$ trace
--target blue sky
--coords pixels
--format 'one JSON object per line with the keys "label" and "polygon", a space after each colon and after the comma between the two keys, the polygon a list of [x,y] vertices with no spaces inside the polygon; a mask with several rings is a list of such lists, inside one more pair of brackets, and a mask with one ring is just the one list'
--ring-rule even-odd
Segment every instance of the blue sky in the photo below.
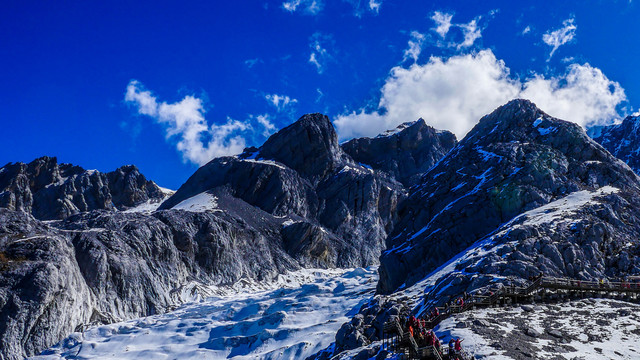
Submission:
{"label": "blue sky", "polygon": [[265,1],[149,2],[4,2],[0,16],[0,115],[4,137],[0,145],[0,162],[29,161],[43,155],[57,156],[59,160],[107,172],[125,164],[136,164],[148,178],[174,190],[211,157],[236,152],[244,146],[260,145],[268,135],[292,122],[304,113],[321,112],[331,116],[342,140],[355,136],[369,136],[420,116],[437,128],[449,129],[462,137],[481,116],[513,97],[529,97],[550,114],[588,126],[613,121],[640,109],[640,74],[637,70],[640,40],[637,27],[640,11],[633,1],[520,2],[502,1],[281,0]]}

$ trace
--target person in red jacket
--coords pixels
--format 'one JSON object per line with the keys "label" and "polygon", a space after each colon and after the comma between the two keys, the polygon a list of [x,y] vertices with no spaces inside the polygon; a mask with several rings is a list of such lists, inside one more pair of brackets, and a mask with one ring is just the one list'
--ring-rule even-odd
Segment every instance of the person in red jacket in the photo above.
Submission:
{"label": "person in red jacket", "polygon": [[461,341],[462,343],[463,339],[458,338],[455,340],[455,344],[454,348],[456,352],[456,353],[460,353],[462,349],[461,348]]}

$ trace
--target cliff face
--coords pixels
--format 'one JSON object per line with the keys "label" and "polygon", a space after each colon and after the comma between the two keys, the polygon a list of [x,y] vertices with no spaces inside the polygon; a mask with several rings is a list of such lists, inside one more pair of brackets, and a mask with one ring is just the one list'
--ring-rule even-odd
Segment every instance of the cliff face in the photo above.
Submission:
{"label": "cliff face", "polygon": [[134,165],[124,166],[112,172],[104,173],[93,170],[85,170],[80,167],[69,164],[58,164],[56,157],[41,157],[27,164],[21,163],[10,163],[0,169],[0,207],[28,213],[41,220],[63,219],[72,215],[93,210],[124,210],[150,200],[160,202],[166,196],[155,183],[146,179]]}
{"label": "cliff face", "polygon": [[410,286],[466,248],[518,215],[581,190],[593,191],[608,185],[621,189],[638,188],[638,179],[631,169],[588,137],[578,125],[550,117],[527,100],[514,100],[484,117],[455,148],[427,173],[415,187],[399,211],[399,222],[389,237],[387,250],[381,258],[379,291],[389,293],[403,285]]}
{"label": "cliff face", "polygon": [[375,297],[336,333],[335,346],[317,354],[312,359],[338,358],[348,350],[359,357],[372,357],[370,343],[378,340],[383,324],[392,316],[417,315],[434,305],[444,306],[464,293],[483,293],[504,285],[525,285],[529,277],[543,273],[548,276],[586,280],[617,279],[640,275],[640,180],[629,167],[587,136],[578,125],[550,117],[527,100],[514,100],[482,118],[475,128],[413,187],[406,201],[400,206],[398,223],[388,238],[388,249],[381,257],[378,291],[386,294]]}
{"label": "cliff face", "polygon": [[[320,258],[333,260],[326,262],[325,266],[367,266],[377,263],[379,255],[384,247],[384,240],[393,226],[397,205],[405,196],[404,187],[389,174],[357,164],[340,148],[334,128],[326,116],[319,114],[304,115],[300,120],[274,134],[258,149],[249,149],[239,156],[217,158],[200,168],[174,195],[161,205],[160,209],[170,209],[201,193],[226,191],[232,196],[275,216],[285,217],[289,220],[281,230],[289,251],[320,254]],[[340,252],[334,254],[336,241],[340,242]],[[310,263],[321,264],[318,259],[309,259]],[[318,236],[324,231],[327,235]]]}
{"label": "cliff face", "polygon": [[[28,164],[8,164],[0,170],[0,349],[0,359],[17,359],[36,354],[83,326],[110,322],[165,312],[197,295],[206,296],[208,285],[230,285],[242,279],[269,280],[284,272],[305,267],[322,268],[366,266],[376,264],[397,219],[397,208],[406,196],[406,190],[389,169],[359,164],[339,146],[335,130],[325,115],[311,114],[276,133],[259,148],[249,149],[239,156],[216,158],[196,171],[174,195],[164,201],[157,212],[153,205],[166,197],[167,193],[145,177],[133,166],[125,166],[106,174],[66,164],[58,164],[55,158],[40,158]],[[424,148],[424,159],[435,159],[443,153],[435,147],[417,144],[414,148]],[[410,137],[416,141],[431,141],[427,135]],[[416,176],[406,169],[402,172],[409,178]],[[412,127],[401,132],[411,132],[418,128]]]}
{"label": "cliff face", "polygon": [[417,121],[403,124],[394,130],[388,131],[374,138],[359,138],[348,141],[342,145],[343,150],[359,163],[368,165],[374,169],[384,171],[392,175],[408,188],[416,184],[422,175],[426,172],[439,160],[447,154],[457,143],[455,135],[447,131],[437,130],[427,125],[422,118]]}
{"label": "cliff face", "polygon": [[637,173],[640,171],[640,117],[636,116],[630,116],[624,119],[622,123],[616,125],[606,126],[600,129],[600,134],[593,139],[599,143],[612,154],[625,162]]}

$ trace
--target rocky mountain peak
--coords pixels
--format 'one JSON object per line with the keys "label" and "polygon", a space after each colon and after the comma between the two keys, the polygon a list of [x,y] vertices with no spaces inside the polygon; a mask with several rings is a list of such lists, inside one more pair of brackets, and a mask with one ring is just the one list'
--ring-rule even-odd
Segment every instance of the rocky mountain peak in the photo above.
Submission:
{"label": "rocky mountain peak", "polygon": [[259,150],[259,158],[274,160],[284,164],[304,177],[316,178],[325,175],[336,168],[342,163],[347,161],[339,145],[337,135],[333,126],[326,115],[316,113],[305,115],[292,124],[282,129],[268,139]]}
{"label": "rocky mountain peak", "polygon": [[428,125],[423,119],[412,122],[406,122],[400,125],[395,129],[386,131],[374,138],[359,138],[350,140],[342,145],[343,150],[358,163],[365,164],[374,169],[386,172],[390,174],[407,187],[414,185],[422,175],[455,146],[457,142],[455,135],[447,131],[439,131]]}
{"label": "rocky mountain peak", "polygon": [[102,209],[109,210],[118,209],[123,210],[151,199],[161,200],[164,196],[158,186],[144,177],[134,165],[124,166],[111,173],[104,173],[94,170],[86,170],[79,166],[58,162],[57,158],[45,156],[36,159],[27,164],[23,163],[9,163],[0,169],[0,207],[25,212],[43,220],[62,219],[80,212]]}
{"label": "rocky mountain peak", "polygon": [[467,135],[463,141],[469,141],[474,142],[481,138],[485,143],[496,142],[517,141],[524,142],[544,140],[546,135],[550,135],[546,139],[559,136],[574,136],[587,137],[581,127],[577,124],[554,118],[543,111],[530,101],[525,99],[514,99],[480,119],[478,123]]}
{"label": "rocky mountain peak", "polygon": [[625,165],[588,137],[583,129],[576,124],[551,117],[527,100],[513,100],[481,119],[465,138],[422,178],[399,210],[400,220],[388,239],[387,247],[392,248],[381,256],[380,289],[385,292],[392,291],[402,284],[412,284],[473,243],[521,213],[541,206],[580,190],[592,191],[608,185],[621,189],[638,187],[637,176]]}

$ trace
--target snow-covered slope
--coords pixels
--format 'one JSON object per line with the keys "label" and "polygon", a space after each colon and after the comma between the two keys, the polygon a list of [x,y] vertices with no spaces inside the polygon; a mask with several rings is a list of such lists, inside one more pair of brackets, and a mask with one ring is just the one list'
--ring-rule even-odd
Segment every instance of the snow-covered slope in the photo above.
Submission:
{"label": "snow-covered slope", "polygon": [[125,212],[129,212],[150,213],[156,211],[160,205],[174,194],[176,190],[166,189],[168,188],[159,187],[159,188],[163,195],[163,197],[159,199],[149,199],[142,203],[134,207],[125,210]]}
{"label": "snow-covered slope", "polygon": [[440,339],[446,342],[452,337],[464,339],[463,344],[466,350],[477,359],[573,359],[577,360],[616,359],[640,359],[640,335],[638,331],[640,324],[639,305],[623,301],[604,299],[586,299],[549,304],[541,304],[534,306],[483,309],[456,315],[442,322],[435,330]]}
{"label": "snow-covered slope", "polygon": [[171,208],[191,211],[195,212],[212,211],[221,211],[218,208],[216,196],[207,192],[204,192],[184,200]]}
{"label": "snow-covered slope", "polygon": [[96,327],[82,333],[74,333],[57,346],[32,359],[103,359],[107,358],[128,359],[271,359],[302,359],[330,345],[334,340],[335,333],[346,320],[358,311],[362,303],[368,301],[373,294],[377,278],[375,268],[351,270],[303,270],[285,275],[268,284],[245,284],[247,289],[274,287],[270,290],[245,291],[237,285],[232,288],[211,288],[211,292],[226,293],[226,295],[212,297],[201,302],[188,304],[170,313],[119,323]]}

